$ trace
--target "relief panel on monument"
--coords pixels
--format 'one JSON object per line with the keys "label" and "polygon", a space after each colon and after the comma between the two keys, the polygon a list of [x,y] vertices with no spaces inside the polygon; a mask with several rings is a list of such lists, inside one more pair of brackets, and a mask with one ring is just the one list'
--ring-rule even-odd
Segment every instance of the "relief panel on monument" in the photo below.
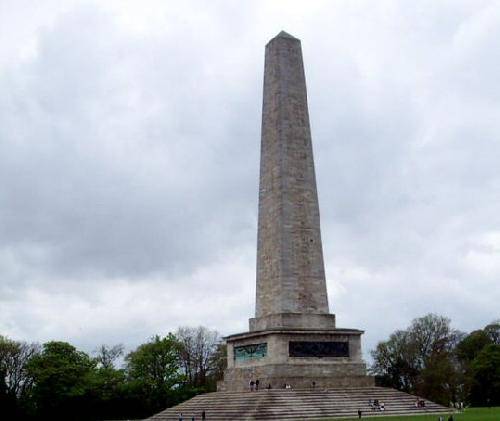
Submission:
{"label": "relief panel on monument", "polygon": [[259,344],[252,344],[234,347],[234,359],[237,361],[244,361],[253,359],[257,359],[264,358],[267,354],[267,343],[261,343]]}
{"label": "relief panel on monument", "polygon": [[349,357],[349,342],[324,342],[320,341],[316,342],[304,342],[306,341],[297,342],[291,341],[289,344],[289,357],[313,357],[317,358],[330,357]]}

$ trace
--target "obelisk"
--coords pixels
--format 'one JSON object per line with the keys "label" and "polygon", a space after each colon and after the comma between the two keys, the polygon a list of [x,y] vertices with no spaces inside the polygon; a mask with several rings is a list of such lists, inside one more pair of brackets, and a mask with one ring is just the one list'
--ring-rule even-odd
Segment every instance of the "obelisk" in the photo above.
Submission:
{"label": "obelisk", "polygon": [[373,378],[366,376],[366,366],[361,357],[361,330],[336,328],[334,315],[329,313],[320,228],[320,219],[307,100],[306,85],[300,40],[282,31],[266,45],[265,60],[261,144],[257,262],[256,307],[255,317],[249,320],[249,331],[226,337],[228,366],[218,386],[219,390],[245,390],[252,379],[274,388],[289,384],[296,388],[310,387],[312,383],[320,387],[373,385]]}
{"label": "obelisk", "polygon": [[309,328],[335,328],[335,317],[329,313],[320,228],[320,219],[307,100],[306,84],[300,40],[282,31],[266,45],[265,59],[262,122],[257,262],[256,309],[255,319],[250,319],[250,331],[284,327]]}
{"label": "obelisk", "polygon": [[320,230],[320,220],[307,101],[306,86],[300,40],[282,31],[278,36],[271,40],[266,46],[264,80],[264,96],[263,100],[258,232],[256,318],[263,317],[273,314],[296,313],[328,314],[328,302]]}

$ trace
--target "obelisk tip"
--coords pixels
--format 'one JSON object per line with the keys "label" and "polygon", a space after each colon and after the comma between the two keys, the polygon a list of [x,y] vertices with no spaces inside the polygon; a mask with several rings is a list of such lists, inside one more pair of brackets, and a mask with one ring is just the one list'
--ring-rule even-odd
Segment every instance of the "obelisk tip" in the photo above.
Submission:
{"label": "obelisk tip", "polygon": [[275,38],[281,38],[298,39],[288,33],[282,30]]}

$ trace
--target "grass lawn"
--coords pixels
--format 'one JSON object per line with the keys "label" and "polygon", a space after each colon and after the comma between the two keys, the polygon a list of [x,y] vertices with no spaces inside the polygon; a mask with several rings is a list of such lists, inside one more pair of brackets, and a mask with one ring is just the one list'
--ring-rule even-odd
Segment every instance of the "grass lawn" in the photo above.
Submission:
{"label": "grass lawn", "polygon": [[[453,414],[454,421],[500,421],[500,407],[496,407],[492,408],[467,408],[464,413]],[[439,416],[440,415],[423,415],[419,416],[413,415],[403,417],[401,416],[390,416],[384,417],[380,416],[372,417],[364,417],[361,419],[367,419],[379,421],[437,421]],[[332,421],[351,421],[358,420],[357,416],[356,418],[342,419],[329,419]],[[445,420],[447,421],[449,415],[443,415]]]}

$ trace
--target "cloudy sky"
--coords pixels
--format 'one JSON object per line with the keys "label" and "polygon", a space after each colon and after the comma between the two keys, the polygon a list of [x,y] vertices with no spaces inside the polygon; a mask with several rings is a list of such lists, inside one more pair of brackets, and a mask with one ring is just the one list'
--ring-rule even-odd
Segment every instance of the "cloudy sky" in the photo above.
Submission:
{"label": "cloudy sky", "polygon": [[254,311],[257,203],[264,44],[283,29],[301,39],[305,62],[322,223],[322,233],[331,311],[337,314],[338,326],[365,329],[364,354],[392,331],[431,311],[448,316],[462,331],[479,328],[500,316],[500,3],[495,1],[278,1],[44,1],[0,0],[0,334],[29,341],[68,340],[89,352],[101,343],[123,343],[130,349],[156,333],[164,334],[182,325],[204,325],[226,334],[244,331]]}

